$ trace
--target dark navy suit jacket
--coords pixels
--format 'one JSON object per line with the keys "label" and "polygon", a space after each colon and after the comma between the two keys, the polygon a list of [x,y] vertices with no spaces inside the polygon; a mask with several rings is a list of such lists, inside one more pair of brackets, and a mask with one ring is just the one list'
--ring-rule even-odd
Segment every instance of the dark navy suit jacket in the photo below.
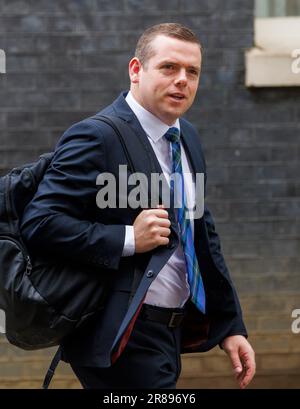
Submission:
{"label": "dark navy suit jacket", "polygon": [[[168,209],[171,222],[170,242],[168,246],[161,246],[149,252],[122,258],[125,235],[125,225],[131,225],[141,210],[132,208],[100,209],[95,202],[99,188],[96,184],[97,175],[107,171],[118,177],[120,164],[127,165],[128,161],[118,138],[110,126],[102,122],[88,118],[68,128],[58,142],[52,162],[32,201],[25,210],[21,226],[22,235],[31,252],[79,263],[88,271],[88,265],[98,266],[100,275],[106,276],[107,298],[104,308],[96,314],[84,325],[69,336],[63,343],[63,359],[80,365],[106,367],[116,360],[126,345],[124,334],[129,334],[149,286],[170,257],[178,244],[178,233],[173,209]],[[209,211],[206,206],[203,217],[195,220],[195,248],[206,291],[207,312],[204,317],[189,300],[186,305],[187,311],[182,330],[182,353],[209,350],[221,342],[226,336],[239,334],[247,336],[238,299],[221,252],[219,238]],[[145,173],[150,178],[152,172],[162,172],[150,143],[139,122],[125,100],[126,92],[100,113],[116,116],[125,121],[134,131],[137,139],[129,141],[137,151],[134,157],[135,171]],[[206,174],[205,162],[198,134],[193,126],[185,120],[181,119],[182,140],[194,172]]]}

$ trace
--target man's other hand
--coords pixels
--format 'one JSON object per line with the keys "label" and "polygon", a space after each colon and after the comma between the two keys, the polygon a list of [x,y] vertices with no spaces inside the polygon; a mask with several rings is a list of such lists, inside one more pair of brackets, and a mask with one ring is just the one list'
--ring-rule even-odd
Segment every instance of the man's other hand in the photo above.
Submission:
{"label": "man's other hand", "polygon": [[250,382],[254,376],[256,367],[255,360],[255,354],[250,344],[244,336],[238,335],[230,336],[224,339],[221,345],[222,347],[228,355],[231,361],[235,374],[237,380],[241,389],[244,389]]}

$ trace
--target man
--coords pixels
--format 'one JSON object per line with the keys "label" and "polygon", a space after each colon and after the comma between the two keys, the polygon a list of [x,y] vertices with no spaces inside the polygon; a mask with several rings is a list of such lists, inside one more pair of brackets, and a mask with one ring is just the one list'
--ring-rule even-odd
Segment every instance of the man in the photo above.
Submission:
{"label": "man", "polygon": [[[139,40],[134,58],[129,62],[130,92],[121,94],[118,99],[101,113],[122,118],[135,134],[136,153],[132,157],[136,169],[149,177],[155,171],[169,177],[174,170],[183,176],[182,208],[160,206],[153,208],[100,208],[96,206],[96,177],[107,171],[117,177],[120,164],[129,164],[124,151],[114,132],[107,124],[91,119],[86,119],[68,129],[57,145],[54,159],[32,202],[26,209],[21,231],[30,249],[85,264],[87,271],[90,264],[98,266],[99,272],[111,282],[104,308],[63,343],[63,359],[71,364],[84,388],[174,388],[181,371],[180,353],[206,351],[219,344],[229,356],[240,387],[244,388],[250,383],[255,371],[254,353],[248,341],[239,302],[221,253],[219,240],[209,211],[206,207],[202,218],[191,218],[183,211],[185,203],[195,203],[195,175],[202,173],[206,176],[205,163],[197,133],[192,125],[181,118],[193,103],[199,83],[202,56],[200,42],[191,31],[179,24],[158,24],[145,31]],[[193,175],[192,180],[185,177],[189,173]],[[175,189],[171,190],[174,199]]]}

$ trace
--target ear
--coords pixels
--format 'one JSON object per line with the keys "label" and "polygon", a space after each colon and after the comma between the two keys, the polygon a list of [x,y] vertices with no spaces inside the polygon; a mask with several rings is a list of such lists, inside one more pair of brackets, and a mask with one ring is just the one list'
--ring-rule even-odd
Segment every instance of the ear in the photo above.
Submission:
{"label": "ear", "polygon": [[139,81],[139,74],[142,68],[142,66],[138,58],[136,57],[135,57],[131,59],[129,63],[129,75],[131,82],[132,83],[137,84]]}

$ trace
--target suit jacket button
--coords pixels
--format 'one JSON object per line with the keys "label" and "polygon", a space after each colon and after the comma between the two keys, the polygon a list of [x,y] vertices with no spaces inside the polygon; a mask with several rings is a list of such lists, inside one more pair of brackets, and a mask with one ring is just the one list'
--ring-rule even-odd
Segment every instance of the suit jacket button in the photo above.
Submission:
{"label": "suit jacket button", "polygon": [[146,277],[150,278],[153,277],[154,273],[152,270],[150,270],[146,273]]}

